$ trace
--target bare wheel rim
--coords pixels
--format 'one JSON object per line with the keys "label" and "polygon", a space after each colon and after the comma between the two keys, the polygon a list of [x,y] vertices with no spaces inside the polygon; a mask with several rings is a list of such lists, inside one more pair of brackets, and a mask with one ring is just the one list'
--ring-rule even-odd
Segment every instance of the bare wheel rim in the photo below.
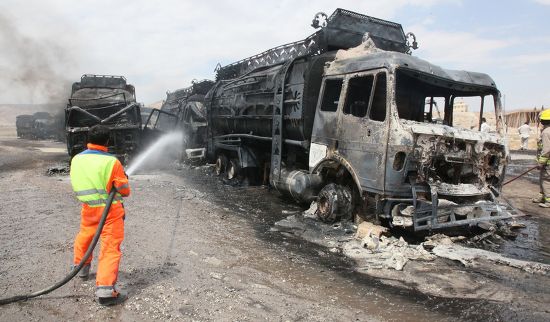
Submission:
{"label": "bare wheel rim", "polygon": [[221,158],[222,157],[218,157],[216,161],[215,168],[215,172],[219,177],[223,171],[223,162]]}
{"label": "bare wheel rim", "polygon": [[235,178],[236,171],[234,163],[232,161],[229,163],[229,167],[227,173],[227,178],[231,180],[231,179]]}

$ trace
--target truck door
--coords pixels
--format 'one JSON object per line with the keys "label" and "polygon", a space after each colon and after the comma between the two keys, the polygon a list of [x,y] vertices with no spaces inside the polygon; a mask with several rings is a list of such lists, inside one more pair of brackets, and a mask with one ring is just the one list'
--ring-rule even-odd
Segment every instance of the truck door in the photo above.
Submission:
{"label": "truck door", "polygon": [[310,150],[309,164],[310,170],[319,162],[324,158],[330,155],[337,147],[338,125],[338,108],[340,104],[340,100],[343,83],[343,77],[331,77],[325,79],[322,85],[320,99],[316,113],[312,134]]}
{"label": "truck door", "polygon": [[385,70],[378,70],[355,74],[346,77],[344,84],[344,89],[342,94],[344,98],[343,107],[339,113],[338,132],[338,151],[352,166],[359,180],[362,187],[374,192],[384,192],[384,187],[386,152],[388,133],[387,100],[387,79]]}

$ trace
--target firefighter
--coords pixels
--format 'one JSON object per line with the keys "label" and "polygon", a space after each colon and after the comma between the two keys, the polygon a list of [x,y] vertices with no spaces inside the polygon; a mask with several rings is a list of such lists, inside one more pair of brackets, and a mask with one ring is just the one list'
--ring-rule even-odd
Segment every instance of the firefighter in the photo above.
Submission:
{"label": "firefighter", "polygon": [[[79,265],[93,238],[110,192],[113,186],[118,191],[113,201],[100,236],[101,248],[99,255],[96,279],[96,295],[100,305],[113,305],[123,302],[126,298],[126,294],[115,287],[117,280],[120,259],[121,255],[120,246],[124,237],[124,223],[125,213],[122,199],[130,194],[129,182],[122,165],[118,159],[107,152],[109,137],[109,129],[102,125],[96,125],[91,128],[88,135],[88,149],[76,155],[71,162],[70,175],[72,187],[78,199],[82,202],[80,230],[75,240],[74,247],[74,266]],[[92,257],[91,255],[79,273],[80,278],[88,278]]]}
{"label": "firefighter", "polygon": [[539,203],[539,206],[545,208],[550,208],[550,175],[548,171],[550,164],[550,109],[541,112],[539,116],[540,117],[540,121],[543,127],[538,143],[537,157],[537,161],[539,165],[540,173],[539,181],[540,189],[540,194],[538,198],[534,198],[533,202]]}

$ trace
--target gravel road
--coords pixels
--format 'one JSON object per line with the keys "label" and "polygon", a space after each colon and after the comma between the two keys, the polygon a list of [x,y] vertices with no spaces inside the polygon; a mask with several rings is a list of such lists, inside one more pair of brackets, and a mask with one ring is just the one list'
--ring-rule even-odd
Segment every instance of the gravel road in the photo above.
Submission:
{"label": "gravel road", "polygon": [[[129,292],[129,299],[122,305],[105,309],[94,302],[94,275],[86,281],[76,278],[61,289],[40,298],[0,307],[0,321],[148,321],[152,320],[217,321],[221,320],[258,321],[327,321],[514,320],[518,319],[533,320],[548,316],[544,308],[535,311],[527,310],[519,303],[445,296],[434,296],[410,287],[388,282],[384,276],[376,277],[357,273],[351,261],[322,247],[271,231],[270,227],[289,212],[301,210],[298,206],[261,187],[236,187],[225,184],[211,175],[209,168],[142,171],[131,177],[132,195],[126,201],[126,236],[122,249],[123,254],[118,284]],[[0,210],[0,296],[11,296],[40,289],[60,279],[68,272],[72,256],[72,243],[79,226],[79,204],[71,192],[68,175],[47,176],[46,170],[50,167],[67,161],[63,144],[45,141],[29,141],[5,138],[0,140],[0,184],[2,195]],[[541,287],[539,279],[534,279],[538,292],[548,297],[548,287]],[[532,284],[523,290],[528,293],[535,288]],[[416,274],[421,274],[422,268],[415,266]],[[459,274],[468,274],[464,269],[458,269]],[[97,266],[94,259],[92,270]]]}

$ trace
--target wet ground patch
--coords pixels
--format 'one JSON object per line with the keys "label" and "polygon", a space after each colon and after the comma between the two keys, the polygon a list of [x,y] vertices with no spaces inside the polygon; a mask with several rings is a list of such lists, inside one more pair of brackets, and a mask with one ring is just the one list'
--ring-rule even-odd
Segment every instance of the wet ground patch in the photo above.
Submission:
{"label": "wet ground patch", "polygon": [[[541,282],[539,277],[533,277],[527,273],[515,282],[526,286],[516,296],[520,298],[531,292],[537,293],[541,296],[538,300],[527,305],[515,302],[509,298],[490,296],[501,291],[508,294],[514,290],[509,286],[517,272],[508,268],[496,272],[486,267],[495,264],[488,262],[479,267],[465,267],[458,262],[443,257],[427,262],[408,262],[403,272],[390,269],[369,268],[361,270],[361,266],[353,259],[344,255],[344,251],[334,244],[348,241],[353,238],[354,230],[353,224],[319,225],[312,217],[300,222],[299,216],[308,206],[298,205],[266,187],[253,187],[228,184],[214,175],[210,167],[184,167],[178,171],[214,204],[232,211],[238,216],[252,223],[257,237],[281,252],[287,253],[289,260],[313,261],[342,276],[349,281],[351,289],[367,288],[379,296],[392,298],[398,303],[420,303],[427,311],[440,310],[451,316],[472,320],[514,320],[519,318],[536,319],[541,316],[548,317],[540,302],[549,297],[547,292],[540,294],[540,289],[533,287]],[[285,229],[273,228],[292,217],[301,224],[289,224]],[[530,285],[525,281],[534,279],[540,282]],[[542,283],[548,285],[547,280],[543,278]]]}

